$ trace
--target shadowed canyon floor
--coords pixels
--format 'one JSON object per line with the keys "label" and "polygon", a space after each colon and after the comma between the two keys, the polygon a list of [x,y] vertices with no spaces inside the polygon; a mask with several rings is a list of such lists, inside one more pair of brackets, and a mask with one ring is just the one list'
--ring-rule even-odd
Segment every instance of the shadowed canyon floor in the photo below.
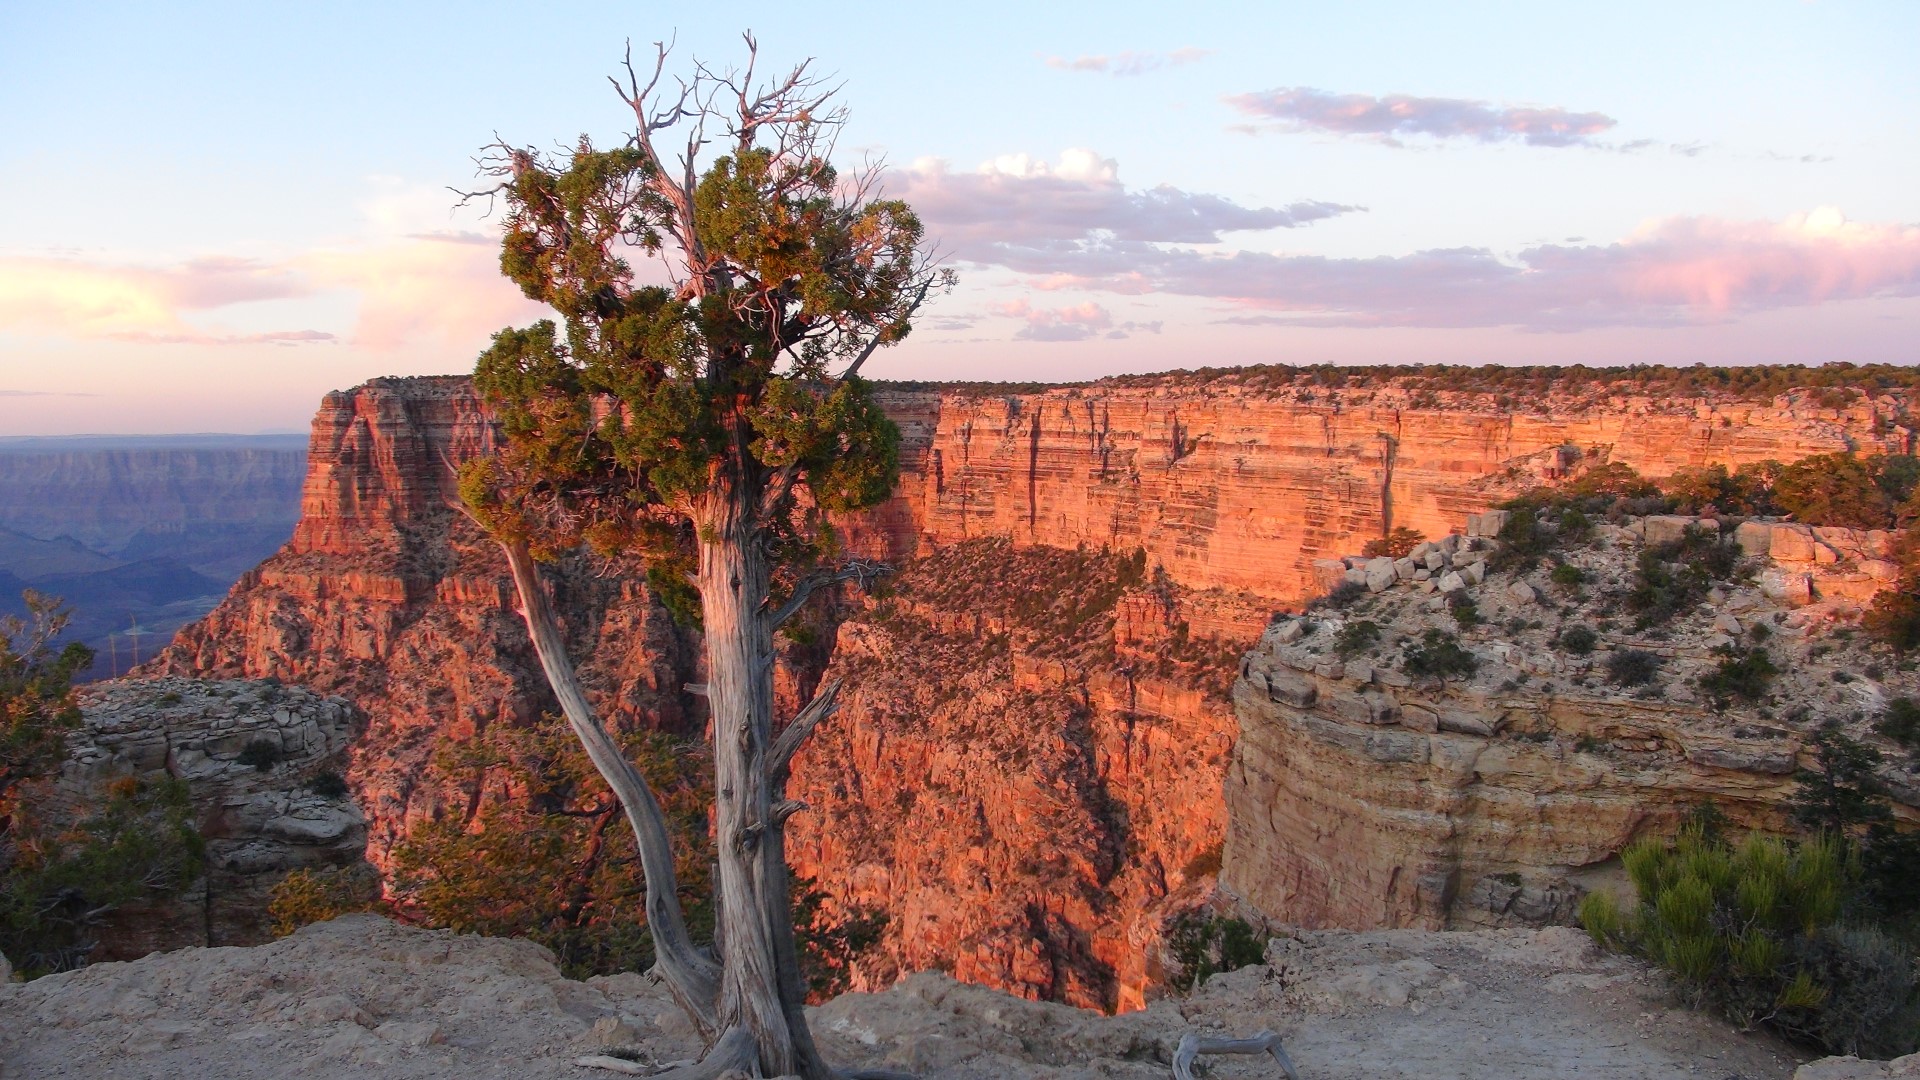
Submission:
{"label": "shadowed canyon floor", "polygon": [[[848,994],[811,1011],[812,1023],[831,1060],[911,1070],[928,1080],[1078,1080],[1165,1077],[1173,1046],[1186,1030],[1244,1034],[1266,1027],[1281,1033],[1303,1077],[1318,1080],[1550,1080],[1559,1078],[1787,1080],[1797,1060],[1771,1040],[1741,1034],[1670,1004],[1659,979],[1628,961],[1599,955],[1573,930],[1537,931],[1310,933],[1273,942],[1266,964],[1215,977],[1194,995],[1115,1018],[1012,997],[928,972],[881,994]],[[371,916],[348,916],[263,947],[183,950],[0,987],[0,1077],[168,1080],[385,1077],[424,1080],[611,1076],[572,1066],[573,1058],[619,1045],[652,1063],[690,1058],[698,1048],[665,991],[632,974],[573,982],[561,977],[547,952],[531,943],[408,929]],[[1231,1079],[1277,1076],[1270,1062],[1221,1057],[1211,1075]]]}

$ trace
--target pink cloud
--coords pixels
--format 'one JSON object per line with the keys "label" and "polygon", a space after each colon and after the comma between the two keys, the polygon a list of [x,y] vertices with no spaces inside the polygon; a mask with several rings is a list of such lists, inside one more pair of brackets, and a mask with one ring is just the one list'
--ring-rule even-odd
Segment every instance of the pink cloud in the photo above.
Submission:
{"label": "pink cloud", "polygon": [[1059,70],[1110,74],[1123,77],[1136,76],[1160,69],[1193,63],[1212,54],[1213,50],[1193,47],[1184,47],[1166,52],[1144,52],[1124,51],[1117,54],[1082,55],[1071,59],[1052,55],[1045,59],[1046,66]]}
{"label": "pink cloud", "polygon": [[1334,94],[1304,86],[1230,96],[1225,100],[1243,113],[1285,131],[1371,137],[1395,146],[1400,138],[1417,136],[1485,142],[1522,141],[1530,145],[1556,147],[1594,145],[1594,137],[1616,127],[1615,119],[1599,112],[1572,112],[1561,107],[1496,106],[1480,101],[1395,94],[1382,97],[1359,94]]}
{"label": "pink cloud", "polygon": [[358,292],[361,301],[350,343],[381,352],[419,346],[479,349],[492,332],[553,313],[526,298],[499,272],[498,240],[469,233],[419,234],[372,247],[310,253],[296,261],[300,268],[322,285]]}
{"label": "pink cloud", "polygon": [[1119,179],[1117,163],[1086,149],[1066,150],[1056,164],[1018,154],[1001,157],[972,172],[954,172],[944,160],[924,159],[888,177],[889,192],[907,200],[928,224],[930,234],[960,258],[987,263],[1006,262],[1022,253],[1067,249],[1102,237],[1121,241],[1206,244],[1220,242],[1223,233],[1296,227],[1360,208],[1320,201],[1302,201],[1280,208],[1243,206],[1223,196],[1189,192],[1165,185],[1144,191],[1129,191]]}
{"label": "pink cloud", "polygon": [[312,330],[277,331],[267,335],[214,333],[186,322],[184,312],[208,311],[246,302],[295,298],[311,294],[311,286],[289,269],[252,260],[221,257],[199,258],[169,266],[146,266],[62,258],[16,256],[0,258],[0,330],[65,337],[170,343],[223,344],[245,343],[266,337],[285,342],[331,340],[332,335]]}
{"label": "pink cloud", "polygon": [[1568,330],[1607,325],[1672,326],[1717,319],[1735,314],[1875,297],[1920,295],[1920,227],[1849,222],[1836,210],[1824,209],[1775,222],[1744,222],[1705,217],[1672,218],[1650,222],[1616,244],[1538,245],[1509,260],[1475,247],[1366,258],[1337,258],[1242,251],[1218,254],[1165,245],[1108,240],[1013,252],[1002,264],[1018,272],[1081,289],[1131,294],[1147,291],[1218,299],[1242,310],[1226,321],[1297,326],[1515,326],[1538,330]]}
{"label": "pink cloud", "polygon": [[994,313],[1023,320],[1025,325],[1014,335],[1016,339],[1038,341],[1079,341],[1098,336],[1123,339],[1136,330],[1159,334],[1162,326],[1161,322],[1143,323],[1129,321],[1116,324],[1110,312],[1100,304],[1091,301],[1076,305],[1053,308],[1035,308],[1025,297],[991,306]]}

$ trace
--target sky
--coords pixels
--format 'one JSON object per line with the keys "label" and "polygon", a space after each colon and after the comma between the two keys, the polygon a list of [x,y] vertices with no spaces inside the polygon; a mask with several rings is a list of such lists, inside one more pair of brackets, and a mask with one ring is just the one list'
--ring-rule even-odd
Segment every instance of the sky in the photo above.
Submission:
{"label": "sky", "polygon": [[960,283],[930,306],[907,341],[874,357],[868,375],[905,379],[1082,380],[1115,373],[1260,363],[1809,363],[1920,362],[1920,63],[1920,4],[1774,0],[1727,3],[1363,3],[666,5],[653,3],[0,3],[0,435],[304,430],[322,394],[383,375],[467,372],[493,332],[543,315],[497,274],[498,218],[455,204],[487,142],[563,149],[584,132],[604,146],[625,138],[625,109],[607,82],[625,47],[671,39],[674,64],[736,65],[753,30],[767,71],[808,59],[844,86],[843,164],[883,166],[886,191],[918,209]]}

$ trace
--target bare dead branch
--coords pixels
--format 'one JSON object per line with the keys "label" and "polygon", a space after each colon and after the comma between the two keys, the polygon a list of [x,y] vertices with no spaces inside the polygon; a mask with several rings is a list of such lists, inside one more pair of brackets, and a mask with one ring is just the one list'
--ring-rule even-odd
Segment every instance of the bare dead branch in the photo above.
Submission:
{"label": "bare dead branch", "polygon": [[1300,1080],[1298,1073],[1283,1047],[1281,1037],[1269,1030],[1244,1039],[1231,1039],[1216,1037],[1204,1037],[1192,1032],[1184,1034],[1177,1045],[1172,1064],[1174,1080],[1194,1080],[1193,1065],[1199,1054],[1233,1054],[1246,1055],[1271,1054],[1289,1080]]}
{"label": "bare dead branch", "polygon": [[778,736],[768,757],[768,769],[775,778],[783,778],[789,771],[792,759],[806,739],[817,726],[838,711],[837,698],[843,682],[836,678],[823,686],[809,703]]}

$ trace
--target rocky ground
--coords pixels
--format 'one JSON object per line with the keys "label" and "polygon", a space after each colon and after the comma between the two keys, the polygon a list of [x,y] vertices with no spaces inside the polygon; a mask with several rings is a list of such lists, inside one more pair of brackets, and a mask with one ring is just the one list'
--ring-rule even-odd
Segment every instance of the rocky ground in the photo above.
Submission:
{"label": "rocky ground", "polygon": [[[1309,932],[1272,942],[1266,964],[1215,977],[1195,994],[1115,1017],[1019,999],[927,972],[884,993],[845,995],[813,1011],[814,1030],[836,1062],[911,1070],[928,1080],[968,1080],[1166,1077],[1171,1050],[1182,1033],[1279,1031],[1306,1080],[1541,1080],[1568,1077],[1788,1080],[1799,1064],[1790,1048],[1675,1007],[1657,976],[1627,960],[1599,954],[1574,930]],[[0,987],[0,1078],[414,1078],[418,1080],[613,1076],[573,1062],[616,1046],[659,1064],[689,1058],[698,1048],[666,993],[635,974],[567,981],[537,944],[404,928],[375,916],[348,916],[258,948],[186,949]],[[1800,1080],[1831,1080],[1916,1075],[1912,1058],[1896,1067],[1829,1062],[1801,1069]],[[1277,1076],[1265,1059],[1216,1058],[1213,1077]]]}

